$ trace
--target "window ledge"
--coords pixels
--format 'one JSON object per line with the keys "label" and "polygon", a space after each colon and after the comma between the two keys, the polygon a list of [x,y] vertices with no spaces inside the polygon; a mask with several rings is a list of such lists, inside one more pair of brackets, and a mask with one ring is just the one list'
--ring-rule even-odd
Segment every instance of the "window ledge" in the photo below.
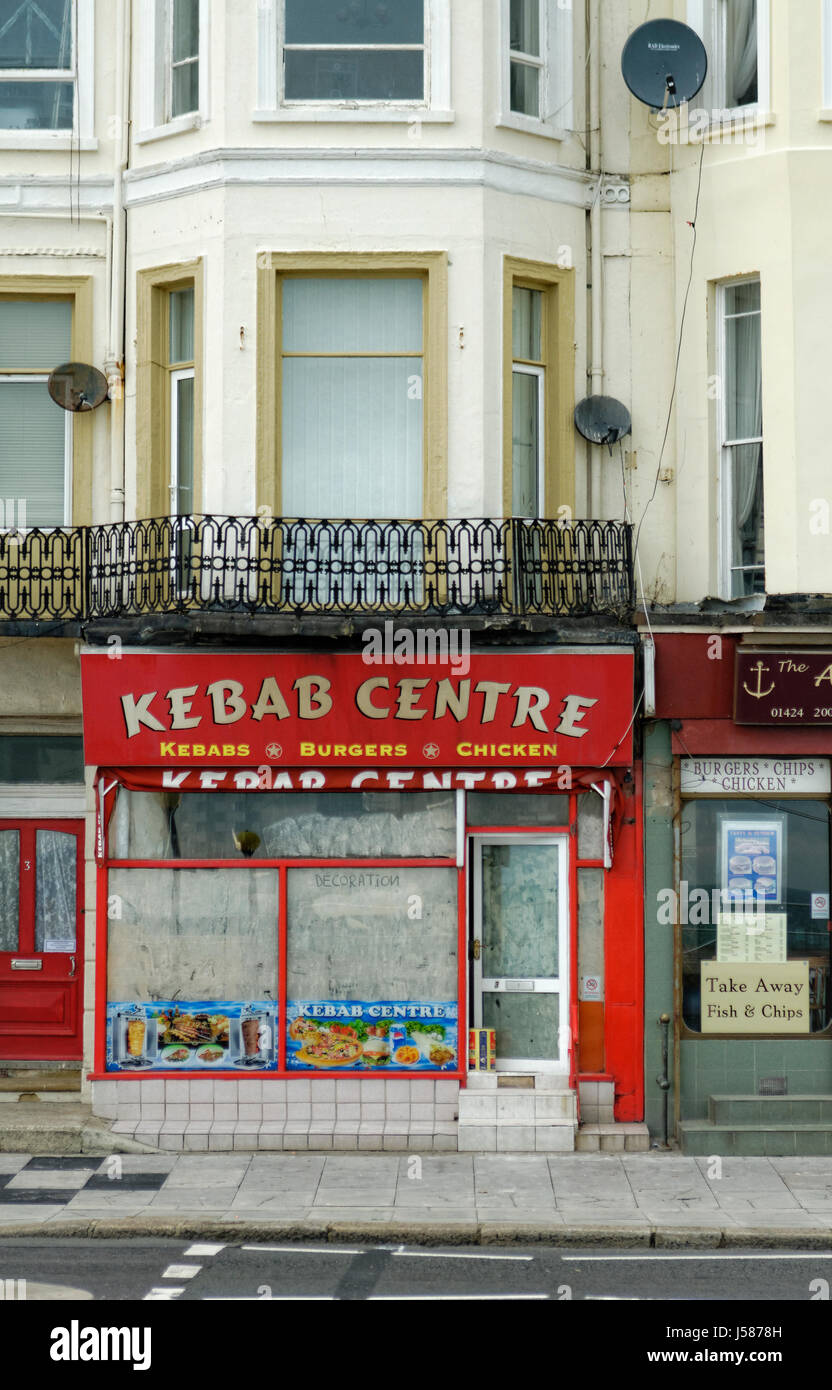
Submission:
{"label": "window ledge", "polygon": [[510,129],[534,135],[543,138],[556,141],[562,141],[568,137],[569,132],[563,128],[558,127],[539,119],[522,115],[518,113],[502,113],[495,120],[495,126],[499,128]]}
{"label": "window ledge", "polygon": [[832,123],[832,109],[828,108],[823,108],[818,111],[817,118],[819,122],[828,123]]}
{"label": "window ledge", "polygon": [[430,109],[419,106],[406,107],[398,106],[339,106],[301,105],[274,109],[257,109],[252,114],[252,120],[256,123],[395,123],[451,124],[455,119],[455,112],[451,110]]}
{"label": "window ledge", "polygon": [[[776,118],[774,113],[758,110],[750,110],[746,113],[741,109],[730,113],[723,119],[712,119],[702,132],[702,138],[706,141],[716,141],[728,134],[737,135],[775,126]],[[696,143],[693,139],[689,143]]]}
{"label": "window ledge", "polygon": [[135,137],[135,144],[142,145],[201,128],[204,123],[204,119],[198,111],[184,115],[164,124],[139,131]]}
{"label": "window ledge", "polygon": [[96,137],[75,137],[69,132],[21,131],[0,128],[0,150],[63,151],[71,148],[83,151],[96,151],[100,145]]}

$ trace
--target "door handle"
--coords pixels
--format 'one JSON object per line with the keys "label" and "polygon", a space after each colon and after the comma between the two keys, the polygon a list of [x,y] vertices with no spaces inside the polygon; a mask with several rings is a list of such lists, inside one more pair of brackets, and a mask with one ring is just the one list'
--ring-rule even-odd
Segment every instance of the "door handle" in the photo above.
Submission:
{"label": "door handle", "polygon": [[69,978],[75,977],[76,963],[76,959],[74,955],[70,957],[71,964],[71,968],[69,974]]}
{"label": "door handle", "polygon": [[471,944],[471,948],[470,955],[472,960],[479,960],[481,955],[481,943],[479,939],[474,939]]}

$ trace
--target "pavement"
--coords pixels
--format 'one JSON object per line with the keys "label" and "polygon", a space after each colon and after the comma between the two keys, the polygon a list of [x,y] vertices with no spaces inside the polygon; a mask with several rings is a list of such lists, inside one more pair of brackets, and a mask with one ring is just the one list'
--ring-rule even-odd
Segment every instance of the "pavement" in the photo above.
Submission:
{"label": "pavement", "polygon": [[505,1244],[538,1241],[554,1244],[719,1248],[729,1246],[832,1250],[832,1158],[700,1158],[655,1151],[649,1154],[494,1155],[452,1154],[125,1154],[34,1157],[0,1153],[0,1236],[211,1236],[225,1240],[270,1238],[380,1241],[390,1239],[427,1244]]}

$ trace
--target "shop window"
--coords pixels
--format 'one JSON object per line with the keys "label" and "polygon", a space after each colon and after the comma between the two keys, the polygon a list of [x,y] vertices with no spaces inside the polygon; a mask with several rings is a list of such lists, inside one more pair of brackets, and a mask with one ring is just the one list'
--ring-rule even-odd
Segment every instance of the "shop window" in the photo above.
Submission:
{"label": "shop window", "polygon": [[0,783],[84,783],[83,738],[46,735],[0,735]]}
{"label": "shop window", "polygon": [[110,1000],[224,999],[277,998],[277,871],[253,868],[243,873],[222,868],[162,869],[137,867],[111,870],[109,885],[112,912],[109,919],[108,992]]}
{"label": "shop window", "polygon": [[603,818],[604,804],[602,798],[593,791],[581,795],[578,800],[578,857],[582,860],[601,860],[604,855],[604,833]]}
{"label": "shop window", "polygon": [[304,1069],[336,1064],[371,1069],[456,1069],[459,1063],[457,1027],[457,958],[458,924],[457,870],[450,868],[344,866],[339,868],[289,869],[287,890],[288,938],[287,983],[288,1067]]}
{"label": "shop window", "polygon": [[12,516],[0,517],[6,526],[24,530],[28,527],[50,528],[70,523],[72,506],[72,413],[61,410],[50,398],[46,384],[50,371],[71,358],[72,305],[69,300],[11,299],[4,301],[0,315],[0,498],[12,503]]}
{"label": "shop window", "polygon": [[723,388],[720,403],[720,464],[723,524],[722,530],[723,582],[726,597],[734,598],[765,592],[764,491],[760,283],[758,279],[723,285],[718,290]]}
{"label": "shop window", "polygon": [[477,827],[519,827],[526,828],[567,826],[569,821],[569,797],[545,794],[536,795],[471,792],[466,796],[466,812],[469,825]]}
{"label": "shop window", "polygon": [[337,792],[272,794],[258,793],[215,793],[135,792],[120,790],[110,826],[110,851],[112,858],[209,859],[265,858],[452,857],[455,852],[455,805],[453,793]]}
{"label": "shop window", "polygon": [[[684,1022],[692,1031],[702,1031],[702,962],[721,964],[808,962],[810,1032],[828,1027],[832,1006],[830,991],[829,874],[829,807],[821,801],[756,802],[711,799],[685,802],[681,822],[681,880],[678,901]],[[779,1014],[770,1014],[770,1022],[760,1025],[760,1034],[777,1034]],[[739,996],[744,1009],[750,999]]]}

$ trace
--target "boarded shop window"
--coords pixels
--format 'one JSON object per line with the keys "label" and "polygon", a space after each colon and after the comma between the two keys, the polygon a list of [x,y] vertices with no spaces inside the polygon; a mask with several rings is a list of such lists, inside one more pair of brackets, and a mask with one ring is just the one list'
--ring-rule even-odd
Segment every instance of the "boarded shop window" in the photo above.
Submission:
{"label": "boarded shop window", "polygon": [[516,826],[526,828],[567,826],[569,821],[569,796],[509,794],[482,792],[468,793],[466,803],[468,824],[472,826],[501,827]]}
{"label": "boarded shop window", "polygon": [[254,858],[452,857],[455,851],[455,809],[453,793],[368,792],[218,793],[133,792],[120,790],[110,827],[110,852],[113,858],[237,859],[246,848]]}
{"label": "boarded shop window", "polygon": [[[684,1021],[693,1031],[770,1034],[794,1032],[800,1009],[800,1032],[818,1032],[830,1022],[829,845],[829,807],[822,801],[765,802],[721,799],[685,802],[681,823],[681,880],[674,904],[680,931]],[[805,963],[807,973],[787,969]],[[658,922],[670,920],[664,908]],[[746,981],[747,966],[754,978]]]}
{"label": "boarded shop window", "polygon": [[602,859],[604,851],[603,834],[603,800],[597,793],[591,792],[581,796],[578,801],[578,856],[580,860],[593,859]]}
{"label": "boarded shop window", "polygon": [[448,868],[376,868],[353,866],[341,868],[289,869],[287,891],[288,942],[287,995],[290,1000],[387,1000],[446,1001],[456,999],[458,919],[456,870]]}
{"label": "boarded shop window", "polygon": [[108,998],[113,1001],[277,999],[278,873],[269,869],[159,869],[133,868],[112,870],[109,878],[108,970]]}

